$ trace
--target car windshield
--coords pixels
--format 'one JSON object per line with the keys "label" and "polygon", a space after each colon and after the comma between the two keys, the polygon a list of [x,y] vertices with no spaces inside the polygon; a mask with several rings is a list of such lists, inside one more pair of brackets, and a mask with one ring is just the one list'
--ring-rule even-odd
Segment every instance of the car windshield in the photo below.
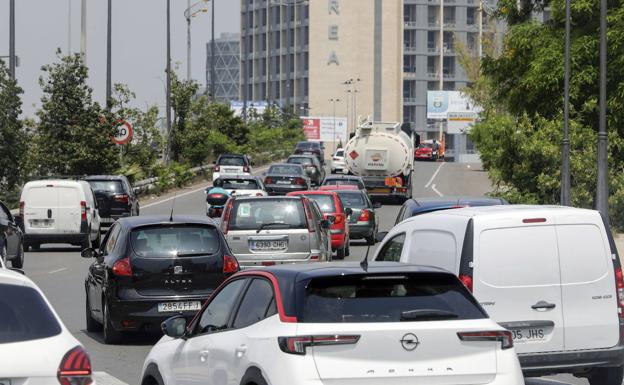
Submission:
{"label": "car windshield", "polygon": [[62,329],[56,318],[42,296],[33,288],[21,285],[5,284],[0,284],[0,344],[34,340],[38,339],[47,338],[60,334]]}
{"label": "car windshield", "polygon": [[357,192],[337,191],[342,203],[345,207],[356,208],[367,208],[368,206],[366,201],[363,196],[361,192]]}
{"label": "car windshield", "polygon": [[419,148],[432,148],[434,147],[433,143],[421,143],[419,146]]}
{"label": "car windshield", "polygon": [[333,195],[327,194],[302,194],[311,200],[316,201],[319,207],[323,213],[336,213],[336,208],[334,203],[334,199]]}
{"label": "car windshield", "polygon": [[144,228],[140,228],[131,232],[130,241],[133,249],[137,256],[149,258],[169,258],[173,256],[187,254],[210,255],[214,254],[220,249],[219,232],[214,226],[188,225],[164,225]]}
{"label": "car windshield", "polygon": [[212,184],[216,187],[220,187],[227,190],[259,190],[260,188],[257,181],[253,179],[237,179],[223,178],[219,178]]}
{"label": "car windshield", "polygon": [[281,228],[294,229],[299,229],[306,228],[306,218],[302,200],[284,199],[258,199],[256,200],[239,200],[234,202],[232,209],[229,225],[229,230],[257,230],[263,225],[271,224],[272,228],[278,229],[282,224]]}
{"label": "car windshield", "polygon": [[245,165],[245,160],[241,157],[223,157],[219,160],[218,164],[224,166],[241,166],[241,167]]}
{"label": "car windshield", "polygon": [[301,166],[297,165],[289,165],[285,164],[287,165],[274,165],[269,168],[268,173],[268,174],[275,175],[301,175],[303,174],[303,170]]}
{"label": "car windshield", "polygon": [[337,149],[335,156],[338,157],[344,157],[344,150],[340,149],[338,151]]}
{"label": "car windshield", "polygon": [[89,180],[88,182],[93,190],[93,191],[98,192],[107,192],[122,193],[123,189],[122,182],[117,180]]}
{"label": "car windshield", "polygon": [[312,159],[308,158],[300,157],[294,157],[289,159],[288,158],[288,163],[306,165],[313,165],[313,163]]}
{"label": "car windshield", "polygon": [[[456,277],[447,274],[429,273],[419,273],[417,274],[398,274],[386,277],[364,275],[316,278],[310,281],[305,288],[303,310],[299,323],[349,323],[422,321],[448,314],[449,319],[482,319],[487,317]],[[413,314],[427,310],[431,317],[414,317]]]}

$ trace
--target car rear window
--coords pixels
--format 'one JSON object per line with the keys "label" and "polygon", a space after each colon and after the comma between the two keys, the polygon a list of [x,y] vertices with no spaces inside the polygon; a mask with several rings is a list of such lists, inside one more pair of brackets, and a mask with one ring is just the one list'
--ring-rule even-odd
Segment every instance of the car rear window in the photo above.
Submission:
{"label": "car rear window", "polygon": [[344,157],[344,150],[337,150],[335,156],[338,157]]}
{"label": "car rear window", "polygon": [[301,142],[297,144],[297,148],[306,148],[311,149],[316,148],[320,148],[320,144],[316,142]]}
{"label": "car rear window", "polygon": [[272,165],[268,171],[268,174],[279,175],[300,175],[302,174],[302,170],[301,166],[297,165],[274,165],[273,167]]}
{"label": "car rear window", "polygon": [[345,207],[356,208],[367,208],[368,206],[361,192],[343,192],[339,191],[338,194],[342,202]]}
{"label": "car rear window", "polygon": [[243,158],[239,157],[221,157],[218,163],[219,165],[230,166],[244,166],[245,162]]}
{"label": "car rear window", "polygon": [[229,230],[258,230],[262,224],[273,224],[266,229],[299,229],[306,228],[306,221],[305,212],[301,200],[285,199],[260,199],[256,200],[239,200],[234,202],[229,226]]}
{"label": "car rear window", "polygon": [[383,322],[413,322],[418,321],[479,319],[486,318],[485,314],[470,294],[456,278],[449,274],[427,273],[418,273],[414,274],[337,276],[312,279],[305,289],[301,323],[360,323]]}
{"label": "car rear window", "polygon": [[336,209],[333,196],[328,194],[302,194],[312,200],[317,202],[319,207],[323,213],[332,213],[336,212]]}
{"label": "car rear window", "polygon": [[134,251],[139,257],[154,258],[169,258],[173,256],[195,255],[211,255],[219,251],[220,245],[218,230],[214,227],[210,226],[184,225],[175,225],[173,226],[155,226],[137,229],[131,232],[130,239],[131,244]]}
{"label": "car rear window", "polygon": [[259,190],[260,188],[256,180],[250,179],[227,179],[219,178],[214,182],[214,186],[229,190]]}
{"label": "car rear window", "polygon": [[308,165],[313,164],[313,163],[312,159],[308,158],[298,157],[294,158],[292,158],[288,159],[288,163],[297,164]]}
{"label": "car rear window", "polygon": [[61,333],[61,327],[51,310],[41,295],[35,289],[26,286],[7,284],[0,284],[0,344],[27,341],[52,337]]}
{"label": "car rear window", "polygon": [[109,180],[89,180],[88,182],[93,190],[96,192],[106,192],[123,193],[123,187],[121,181]]}

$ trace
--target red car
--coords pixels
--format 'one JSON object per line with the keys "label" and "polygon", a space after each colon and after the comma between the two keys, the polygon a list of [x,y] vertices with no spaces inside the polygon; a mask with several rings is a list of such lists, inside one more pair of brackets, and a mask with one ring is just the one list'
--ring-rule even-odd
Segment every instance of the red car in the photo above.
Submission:
{"label": "red car", "polygon": [[287,196],[304,196],[317,202],[326,220],[329,216],[334,217],[334,220],[330,228],[332,250],[336,252],[336,259],[342,259],[350,254],[349,241],[350,239],[349,234],[348,217],[352,214],[352,209],[344,207],[337,193],[330,191],[300,191],[288,193]]}
{"label": "red car", "polygon": [[415,160],[436,160],[441,158],[440,147],[438,143],[433,141],[423,141],[414,151],[414,156]]}

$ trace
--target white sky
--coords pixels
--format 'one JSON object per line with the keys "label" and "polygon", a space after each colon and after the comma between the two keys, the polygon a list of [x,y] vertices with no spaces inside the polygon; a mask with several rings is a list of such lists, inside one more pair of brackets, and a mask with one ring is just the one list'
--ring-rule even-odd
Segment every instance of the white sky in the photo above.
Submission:
{"label": "white sky", "polygon": [[[137,94],[135,105],[144,109],[146,104],[163,106],[166,57],[166,0],[113,0],[112,67],[112,83],[125,83]],[[16,71],[18,82],[25,92],[22,99],[24,116],[33,116],[40,103],[41,93],[38,81],[41,74],[41,66],[56,60],[55,52],[58,47],[65,53],[68,45],[68,3],[72,3],[72,52],[80,49],[80,0],[16,0],[16,52],[20,59],[20,66]],[[87,63],[90,69],[90,84],[94,91],[94,99],[104,105],[106,78],[106,22],[107,0],[88,0]],[[211,18],[209,13],[201,13],[192,21],[192,77],[204,87],[206,81],[206,43],[210,40]],[[172,66],[179,62],[178,75],[186,78],[186,22],[183,13],[187,6],[187,0],[171,0],[171,36]],[[240,0],[216,0],[215,24],[216,36],[223,32],[240,32]],[[0,56],[8,55],[9,41],[9,0],[0,0]]]}

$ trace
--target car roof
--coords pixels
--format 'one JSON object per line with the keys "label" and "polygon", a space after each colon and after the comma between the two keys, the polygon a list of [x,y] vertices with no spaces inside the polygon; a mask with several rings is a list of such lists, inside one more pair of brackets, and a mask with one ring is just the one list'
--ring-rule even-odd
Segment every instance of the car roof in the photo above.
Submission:
{"label": "car roof", "polygon": [[486,206],[459,208],[459,209],[435,212],[427,215],[451,215],[465,217],[469,218],[474,217],[531,217],[551,214],[568,215],[566,214],[574,215],[585,214],[596,215],[598,211],[587,209],[550,205],[496,205],[492,206]]}
{"label": "car roof", "polygon": [[341,175],[333,174],[331,175],[326,177],[325,179],[328,180],[333,180],[331,179],[340,180],[361,180],[363,179],[359,176],[353,175]]}
{"label": "car roof", "polygon": [[297,191],[288,193],[287,196],[312,195],[326,195],[335,196],[338,194],[334,191],[316,190],[307,190],[305,191]]}
{"label": "car roof", "polygon": [[121,180],[125,178],[125,176],[119,175],[92,175],[84,178],[84,180],[88,180],[86,181],[93,180]]}
{"label": "car roof", "polygon": [[287,200],[300,201],[302,197],[288,196],[244,196],[242,197],[236,197],[235,200],[238,201],[264,200]]}
{"label": "car roof", "polygon": [[245,174],[220,174],[218,179],[229,179],[250,180],[256,180],[261,179],[257,176]]}
{"label": "car roof", "polygon": [[124,227],[132,229],[138,227],[153,225],[165,225],[169,224],[174,225],[188,224],[211,225],[217,227],[219,226],[211,217],[196,215],[175,215],[175,212],[171,221],[169,215],[147,215],[124,217],[117,220]]}
{"label": "car roof", "polygon": [[446,196],[444,197],[426,197],[412,198],[407,202],[412,202],[418,206],[424,207],[427,206],[438,206],[451,205],[455,204],[459,205],[463,203],[484,204],[507,204],[503,199],[494,197],[474,196]]}
{"label": "car roof", "polygon": [[64,179],[60,179],[44,179],[26,182],[25,186],[34,187],[46,186],[52,184],[59,186],[72,186],[81,185],[86,182],[84,180]]}
{"label": "car roof", "polygon": [[222,153],[224,154],[220,154],[218,158],[227,157],[237,157],[244,158],[247,156],[244,154],[226,153]]}
{"label": "car roof", "polygon": [[319,187],[319,190],[324,191],[355,191],[353,192],[362,191],[357,187],[359,186],[351,185],[325,185]]}
{"label": "car roof", "polygon": [[37,286],[29,278],[22,274],[18,272],[14,271],[10,269],[0,269],[0,284],[8,284],[26,286],[31,287],[37,289]]}

